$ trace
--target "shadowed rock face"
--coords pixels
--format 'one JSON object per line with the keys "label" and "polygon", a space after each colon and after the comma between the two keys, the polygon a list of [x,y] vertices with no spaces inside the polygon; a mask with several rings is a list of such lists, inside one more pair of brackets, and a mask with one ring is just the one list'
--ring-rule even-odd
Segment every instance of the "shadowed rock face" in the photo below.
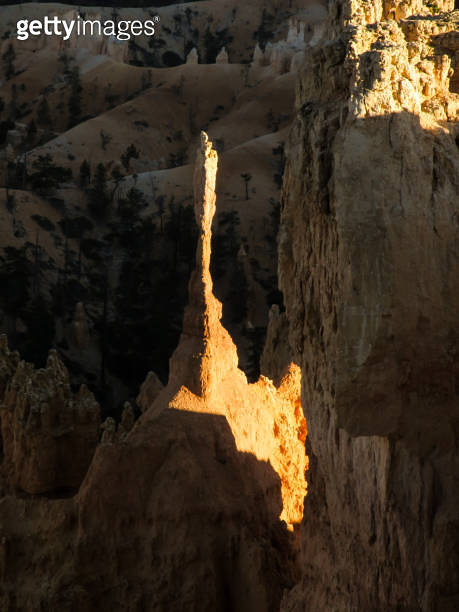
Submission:
{"label": "shadowed rock face", "polygon": [[287,316],[285,312],[281,312],[278,305],[273,305],[270,310],[266,341],[260,361],[260,369],[262,373],[272,379],[276,385],[280,383],[285,372],[292,360],[292,351],[289,344],[288,333],[289,328]]}
{"label": "shadowed rock face", "polygon": [[1,426],[3,450],[2,472],[8,486],[30,494],[54,493],[58,491],[77,491],[87,471],[97,445],[99,436],[100,409],[91,392],[83,385],[76,395],[71,391],[68,372],[55,351],[51,351],[45,369],[35,370],[33,365],[19,360],[18,353],[9,351],[4,335],[1,340],[0,359]]}
{"label": "shadowed rock face", "polygon": [[163,388],[163,385],[156,374],[153,372],[149,372],[144,382],[141,386],[139,394],[136,399],[137,404],[143,413],[151,404],[156,398],[159,394]]}
{"label": "shadowed rock face", "polygon": [[[264,376],[255,384],[249,384],[243,372],[237,368],[237,349],[221,323],[221,303],[214,297],[209,269],[212,219],[215,212],[215,185],[218,157],[207,137],[203,135],[195,170],[195,212],[200,234],[194,272],[190,281],[189,296],[180,343],[171,360],[170,383],[161,391],[156,384],[145,384],[141,393],[142,416],[129,433],[130,421],[128,408],[121,436],[106,424],[103,443],[98,446],[83,484],[74,499],[56,500],[4,498],[0,503],[0,570],[4,578],[0,591],[0,608],[7,610],[65,609],[72,610],[138,610],[271,612],[278,610],[284,590],[292,587],[297,577],[294,529],[301,521],[306,490],[305,472],[307,465],[305,450],[306,426],[300,403],[300,369],[292,364],[277,387]],[[29,571],[16,567],[14,559],[27,557]]]}
{"label": "shadowed rock face", "polygon": [[458,98],[450,89],[452,55],[442,40],[450,40],[449,32],[457,28],[458,13],[399,22],[364,19],[353,2],[341,2],[341,15],[346,13],[353,27],[342,30],[337,12],[329,27],[340,35],[308,55],[298,84],[297,119],[290,136],[284,186],[280,240],[280,277],[290,329],[290,343],[303,370],[302,401],[308,422],[309,488],[303,524],[302,580],[283,602],[282,610],[455,610],[459,604],[458,477],[459,472],[457,387],[459,322],[457,315],[459,263],[457,209],[459,162],[456,142]]}

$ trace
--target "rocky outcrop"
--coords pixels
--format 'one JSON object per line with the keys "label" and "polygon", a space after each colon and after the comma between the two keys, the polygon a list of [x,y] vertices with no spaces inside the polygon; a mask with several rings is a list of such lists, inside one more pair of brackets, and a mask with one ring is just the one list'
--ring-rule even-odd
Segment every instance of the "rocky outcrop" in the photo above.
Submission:
{"label": "rocky outcrop", "polygon": [[454,11],[456,0],[351,0],[330,0],[328,7],[329,18],[328,23],[328,31],[331,38],[342,33],[345,26],[374,24],[386,20],[394,20],[399,21],[411,16],[426,17],[436,16],[444,12]]}
{"label": "rocky outcrop", "polygon": [[6,335],[0,335],[0,398],[3,398],[5,392],[8,384],[13,376],[16,370],[20,360],[20,354],[16,351],[10,351]]}
{"label": "rocky outcrop", "polygon": [[[216,208],[216,197],[215,193],[218,159],[217,154],[203,134],[201,147],[198,151],[194,174],[195,216],[199,231],[199,237],[196,258],[196,265],[189,282],[189,301],[184,314],[183,329],[179,345],[170,362],[170,375],[169,386],[178,388],[183,385],[196,395],[203,396],[211,394],[225,374],[233,369],[237,363],[237,353],[229,335],[220,324],[221,314],[221,305],[213,295],[213,287],[210,272],[211,240],[211,226]],[[216,347],[221,353],[221,360],[214,359],[213,351]]]}
{"label": "rocky outcrop", "polygon": [[102,431],[101,442],[103,444],[112,444],[119,441],[124,441],[134,425],[135,421],[135,415],[134,410],[129,402],[125,402],[123,406],[123,410],[121,415],[121,419],[118,425],[113,417],[109,417],[102,423],[100,427]]}
{"label": "rocky outcrop", "polygon": [[257,43],[255,46],[253,55],[252,64],[255,66],[260,66],[264,64],[264,53],[259,44]]}
{"label": "rocky outcrop", "polygon": [[334,40],[310,49],[301,72],[297,92],[297,117],[289,139],[282,207],[279,272],[290,329],[290,343],[303,370],[302,401],[308,422],[309,487],[302,530],[302,580],[284,600],[282,610],[454,610],[459,604],[458,476],[459,472],[457,380],[459,345],[458,301],[459,241],[456,206],[459,174],[457,113],[459,96],[451,92],[452,52],[438,42],[457,29],[458,13],[395,21],[390,13],[395,5],[396,19],[413,13],[420,3],[384,3],[343,1],[332,3],[329,30]]}
{"label": "rocky outcrop", "polygon": [[145,380],[140,389],[139,394],[136,399],[136,402],[141,411],[141,412],[145,412],[149,406],[151,406],[157,397],[164,387],[157,375],[153,372],[149,372]]}
{"label": "rocky outcrop", "polygon": [[[222,306],[213,293],[210,266],[212,221],[216,210],[215,189],[218,157],[206,135],[202,134],[201,148],[198,152],[194,178],[195,215],[200,233],[197,247],[196,266],[189,283],[189,303],[185,310],[182,335],[179,344],[170,362],[170,378],[168,386],[147,412],[144,418],[157,414],[164,409],[167,395],[169,408],[222,415],[227,421],[239,451],[254,456],[259,460],[269,462],[282,482],[281,493],[284,506],[281,516],[288,524],[298,523],[301,519],[306,488],[305,473],[307,465],[306,456],[300,442],[306,435],[306,425],[300,409],[299,391],[300,375],[298,366],[286,364],[278,389],[269,379],[262,376],[256,384],[248,384],[245,374],[238,367],[237,350],[228,332],[221,324]],[[260,482],[260,486],[266,486],[267,498],[273,484]]]}
{"label": "rocky outcrop", "polygon": [[[164,389],[150,393],[147,386],[141,391],[142,416],[135,423],[132,408],[126,406],[117,432],[114,420],[105,420],[103,436],[78,495],[70,500],[40,500],[24,509],[22,500],[5,499],[0,505],[0,567],[4,577],[0,591],[2,609],[54,609],[97,610],[106,609],[211,611],[228,609],[245,612],[278,610],[284,590],[293,586],[296,578],[296,529],[302,518],[307,460],[304,449],[306,426],[300,403],[300,369],[291,363],[278,387],[265,377],[251,385],[238,367],[237,349],[221,323],[222,305],[213,295],[210,271],[211,228],[216,206],[215,187],[218,158],[206,135],[202,136],[194,174],[196,220],[199,232],[195,269],[189,282],[189,302],[184,314],[183,331],[177,349],[171,359],[169,384]],[[14,558],[27,557],[30,571],[14,571]],[[18,511],[24,518],[20,530],[15,516]]]}
{"label": "rocky outcrop", "polygon": [[1,471],[9,486],[30,494],[54,493],[65,490],[69,492],[77,490],[87,471],[98,441],[99,431],[99,406],[84,384],[76,394],[71,391],[68,372],[55,351],[51,351],[45,369],[35,370],[31,364],[19,360],[17,353],[9,353],[5,339],[2,339],[1,357],[2,382],[1,427],[3,446],[3,460]]}
{"label": "rocky outcrop", "polygon": [[199,63],[199,59],[198,52],[196,48],[192,48],[190,52],[188,54],[186,58],[186,64],[196,65]]}
{"label": "rocky outcrop", "polygon": [[271,66],[274,71],[280,74],[292,71],[296,72],[303,61],[303,54],[308,46],[314,46],[320,42],[326,33],[326,9],[321,4],[314,4],[299,12],[299,16],[290,19],[286,39],[267,43],[265,49],[261,49],[258,43],[255,47],[252,62],[254,66]]}
{"label": "rocky outcrop", "polygon": [[216,63],[219,64],[228,64],[229,62],[229,58],[228,53],[225,47],[223,47],[216,57]]}

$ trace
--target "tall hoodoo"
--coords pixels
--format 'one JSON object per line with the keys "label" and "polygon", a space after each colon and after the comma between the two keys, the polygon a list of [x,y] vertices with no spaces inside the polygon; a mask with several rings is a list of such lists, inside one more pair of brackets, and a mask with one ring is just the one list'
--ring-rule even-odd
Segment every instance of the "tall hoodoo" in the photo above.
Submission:
{"label": "tall hoodoo", "polygon": [[[300,382],[300,369],[293,364],[286,364],[278,376],[278,386],[263,375],[256,384],[249,384],[245,375],[238,367],[237,349],[230,335],[221,323],[222,305],[213,294],[210,267],[212,222],[216,209],[216,196],[215,191],[218,160],[217,154],[206,134],[202,133],[200,147],[197,154],[194,176],[195,213],[199,235],[196,256],[196,266],[189,283],[189,301],[184,314],[183,331],[177,348],[171,359],[169,385],[145,415],[147,419],[159,414],[165,407],[163,397],[167,397],[168,407],[180,410],[217,414],[225,417],[233,435],[238,450],[270,463],[281,482],[283,508],[280,517],[291,525],[301,521],[306,486],[305,473],[307,461],[303,445],[306,434],[306,424],[302,414],[299,394]],[[269,491],[274,482],[268,479],[258,483],[265,489],[269,506],[271,504]]]}
{"label": "tall hoodoo", "polygon": [[209,395],[229,370],[237,368],[238,359],[236,349],[228,333],[221,324],[222,306],[213,294],[213,285],[210,270],[212,223],[216,208],[216,195],[215,191],[218,162],[218,156],[206,134],[202,132],[200,146],[197,153],[194,175],[194,205],[195,217],[198,228],[198,242],[196,254],[196,265],[189,282],[189,301],[185,310],[182,334],[179,345],[171,360],[170,367],[170,385],[183,385],[197,395],[203,397]]}
{"label": "tall hoodoo", "polygon": [[[222,305],[213,295],[210,271],[212,221],[216,210],[217,154],[204,133],[197,154],[194,178],[195,213],[199,234],[195,269],[189,282],[189,302],[184,315],[183,332],[171,362],[169,383],[153,401],[148,402],[149,384],[142,389],[143,415],[125,438],[114,431],[114,423],[106,423],[103,444],[99,446],[78,498],[80,547],[91,549],[91,584],[98,564],[104,576],[99,582],[104,597],[120,606],[120,594],[107,586],[117,583],[124,549],[134,550],[132,542],[141,542],[145,549],[128,564],[128,582],[151,603],[151,609],[171,609],[177,601],[190,610],[223,610],[231,600],[231,608],[244,612],[259,610],[277,612],[284,588],[292,582],[296,559],[292,544],[295,539],[289,534],[301,520],[306,487],[305,472],[308,465],[304,447],[306,428],[299,397],[301,373],[298,367],[290,363],[278,386],[262,376],[256,384],[249,384],[245,375],[238,367],[237,350],[230,336],[221,323]],[[124,595],[132,608],[132,594],[127,590]]]}
{"label": "tall hoodoo", "polygon": [[[98,445],[86,476],[74,498],[61,500],[25,500],[29,507],[40,511],[22,512],[23,501],[10,495],[0,506],[0,608],[8,609],[4,602],[14,601],[14,609],[61,609],[69,606],[69,592],[73,609],[167,610],[184,609],[194,612],[225,610],[278,612],[284,589],[293,586],[296,568],[295,537],[290,533],[301,521],[306,490],[305,420],[300,406],[300,369],[291,363],[277,386],[264,377],[252,385],[238,366],[237,348],[221,322],[222,306],[213,294],[210,270],[212,222],[216,207],[217,154],[204,133],[197,155],[194,179],[196,221],[199,235],[195,269],[189,281],[189,303],[185,310],[182,335],[171,361],[169,384],[163,390],[153,375],[149,375],[138,400],[144,412],[133,427],[133,409],[127,404],[118,431],[114,420],[105,420],[102,444]],[[1,416],[10,440],[17,439],[26,409],[33,418],[33,437],[23,436],[26,462],[14,462],[22,482],[24,472],[35,487],[22,488],[35,494],[46,489],[37,487],[34,460],[42,449],[60,449],[64,425],[79,433],[94,432],[94,419],[87,424],[89,398],[69,394],[66,373],[53,353],[47,372],[34,374],[32,393],[14,393],[20,382],[11,386],[7,413]],[[10,375],[16,360],[0,340],[0,355],[5,354],[3,367],[0,358],[0,387]],[[18,558],[28,558],[27,571],[16,571]],[[45,417],[47,426],[37,430],[35,416]],[[39,383],[45,383],[47,393],[40,405]],[[74,444],[71,460],[81,447]],[[14,548],[6,540],[14,533]],[[58,430],[53,426],[58,415],[60,419]],[[81,405],[86,410],[67,410]]]}
{"label": "tall hoodoo", "polygon": [[197,152],[194,174],[194,205],[195,217],[199,230],[199,239],[196,257],[196,268],[195,272],[198,276],[202,270],[203,285],[211,292],[212,288],[212,280],[210,275],[211,233],[212,222],[216,211],[216,180],[218,164],[218,156],[206,133],[201,132],[201,145]]}

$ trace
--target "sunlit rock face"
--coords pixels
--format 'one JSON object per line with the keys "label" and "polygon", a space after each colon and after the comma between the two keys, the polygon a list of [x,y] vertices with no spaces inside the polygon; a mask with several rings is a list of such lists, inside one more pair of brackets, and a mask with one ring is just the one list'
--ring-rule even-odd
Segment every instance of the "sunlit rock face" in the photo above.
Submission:
{"label": "sunlit rock face", "polygon": [[189,303],[185,310],[182,334],[179,345],[170,362],[170,386],[184,386],[197,395],[208,396],[217,388],[221,380],[227,373],[237,368],[238,359],[236,349],[228,333],[220,324],[222,312],[221,303],[214,297],[210,269],[211,243],[211,227],[216,208],[216,199],[215,190],[218,160],[216,152],[203,133],[201,147],[197,154],[194,177],[195,209],[195,217],[199,232],[195,269],[189,282]]}
{"label": "sunlit rock face", "polygon": [[[169,384],[166,393],[174,394],[168,406],[175,409],[223,415],[226,419],[233,434],[238,450],[270,463],[282,483],[283,510],[280,518],[290,525],[301,521],[306,487],[305,473],[307,462],[303,444],[306,436],[306,426],[300,403],[300,372],[298,367],[292,364],[285,366],[278,389],[269,378],[263,377],[255,384],[249,384],[245,375],[238,367],[237,349],[230,336],[221,323],[222,305],[213,294],[210,267],[212,222],[216,208],[215,188],[218,160],[216,152],[203,132],[201,146],[197,156],[194,178],[195,216],[199,231],[195,269],[189,283],[189,303],[185,310],[182,335],[177,349],[171,359]],[[151,413],[155,415],[164,408],[164,393],[151,406]],[[266,482],[266,491],[268,496],[271,485]]]}
{"label": "sunlit rock face", "polygon": [[440,0],[436,1],[424,0],[330,0],[328,7],[330,18],[329,23],[330,31],[339,34],[343,27],[349,25],[360,25],[373,24],[387,19],[396,21],[412,16],[430,16],[454,10],[455,0]]}
{"label": "sunlit rock face", "polygon": [[[290,332],[290,342],[303,373],[302,401],[308,423],[308,452],[310,463],[302,533],[302,580],[284,600],[282,610],[454,610],[459,603],[458,522],[458,412],[457,389],[459,321],[458,317],[459,227],[456,222],[459,167],[457,144],[458,97],[451,88],[454,71],[453,30],[457,30],[458,12],[406,19],[420,4],[333,2],[328,29],[332,40],[308,52],[297,87],[297,118],[290,135],[283,192],[279,271]],[[384,12],[386,4],[405,6],[405,18],[397,21]],[[371,5],[379,9],[365,16],[361,11]]]}
{"label": "sunlit rock face", "polygon": [[[109,419],[104,423],[102,438],[77,496],[58,500],[4,498],[0,505],[0,544],[14,539],[14,549],[8,545],[1,547],[0,566],[3,578],[0,594],[1,609],[18,609],[133,610],[188,610],[194,612],[224,610],[277,612],[284,592],[297,581],[297,530],[303,514],[307,461],[305,453],[306,425],[300,401],[300,369],[291,363],[284,371],[278,386],[264,376],[255,384],[249,384],[244,373],[238,369],[237,349],[220,322],[222,307],[213,294],[209,268],[211,253],[211,227],[216,208],[215,185],[218,161],[216,152],[204,133],[194,169],[195,215],[199,233],[195,268],[189,284],[189,295],[180,342],[172,358],[169,384],[163,390],[153,374],[144,383],[138,401],[144,413],[132,428],[132,407],[126,405],[120,425]],[[15,570],[14,559],[27,557],[29,571]]]}
{"label": "sunlit rock face", "polygon": [[[123,444],[111,443],[100,445],[78,497],[80,528],[78,572],[83,572],[82,584],[87,584],[89,571],[104,585],[115,585],[110,600],[139,605],[148,600],[149,609],[231,610],[278,610],[284,589],[292,586],[295,579],[294,537],[288,532],[302,520],[307,462],[304,446],[306,427],[300,403],[300,369],[292,364],[286,371],[278,388],[264,376],[255,384],[248,384],[245,374],[239,369],[236,347],[220,322],[222,306],[213,294],[210,271],[211,227],[216,208],[215,185],[219,158],[204,133],[196,160],[194,177],[195,217],[199,232],[195,269],[189,282],[189,299],[179,345],[171,360],[169,385],[158,394],[156,388],[148,404],[149,386],[145,384],[141,396],[143,414]],[[120,563],[125,569],[132,592],[119,587],[116,574]],[[83,602],[95,605],[102,596],[102,590],[88,591]]]}

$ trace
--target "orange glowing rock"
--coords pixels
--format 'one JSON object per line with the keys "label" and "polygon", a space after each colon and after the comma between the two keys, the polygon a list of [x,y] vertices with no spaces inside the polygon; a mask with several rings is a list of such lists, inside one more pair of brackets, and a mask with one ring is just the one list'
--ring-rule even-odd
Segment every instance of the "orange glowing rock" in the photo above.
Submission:
{"label": "orange glowing rock", "polygon": [[[303,513],[303,502],[307,488],[305,476],[307,465],[304,443],[306,435],[306,424],[300,402],[301,371],[292,363],[277,388],[270,379],[263,376],[254,384],[249,384],[245,375],[238,367],[237,349],[226,329],[221,325],[222,305],[214,296],[210,268],[211,246],[211,227],[216,208],[215,188],[218,162],[218,156],[207,136],[203,132],[194,173],[195,214],[199,232],[195,269],[189,282],[189,301],[184,314],[183,329],[179,344],[170,361],[170,377],[168,386],[151,406],[149,412],[150,416],[156,415],[166,408],[226,416],[238,450],[270,464],[280,480],[283,506],[280,518],[288,524],[300,523]],[[271,484],[267,482],[265,489],[269,498]]]}

